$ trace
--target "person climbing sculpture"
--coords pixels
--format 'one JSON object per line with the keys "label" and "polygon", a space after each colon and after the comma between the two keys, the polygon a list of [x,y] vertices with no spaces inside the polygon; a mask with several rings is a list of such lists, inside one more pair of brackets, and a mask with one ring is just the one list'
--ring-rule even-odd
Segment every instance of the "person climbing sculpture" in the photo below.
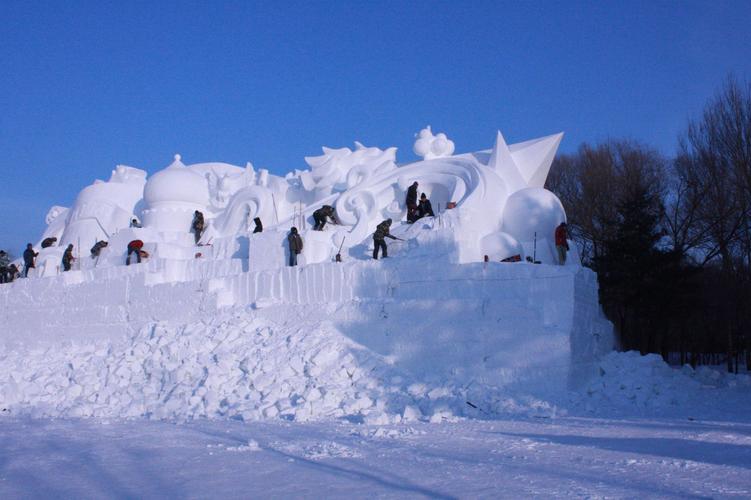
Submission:
{"label": "person climbing sculpture", "polygon": [[390,227],[392,223],[392,219],[389,218],[378,224],[377,228],[373,235],[374,244],[373,259],[377,260],[378,258],[379,248],[382,249],[382,258],[388,258],[387,247],[385,240],[386,237],[396,240],[400,239],[390,234]]}
{"label": "person climbing sculpture", "polygon": [[289,266],[297,266],[297,256],[302,252],[303,248],[303,241],[296,227],[292,227],[288,236],[289,256]]}
{"label": "person climbing sculpture", "polygon": [[314,230],[318,231],[322,231],[325,226],[328,219],[330,219],[333,224],[339,224],[338,220],[335,214],[335,210],[332,206],[324,205],[318,209],[313,212],[314,226]]}
{"label": "person climbing sculpture", "polygon": [[406,197],[407,215],[407,222],[413,223],[417,219],[417,211],[418,207],[417,200],[417,194],[418,182],[416,181],[408,188]]}
{"label": "person climbing sculpture", "polygon": [[567,240],[567,226],[566,222],[562,222],[555,230],[555,243],[558,257],[559,265],[564,265],[566,261],[566,258],[569,247]]}
{"label": "person climbing sculpture", "polygon": [[197,246],[199,242],[204,229],[204,217],[201,211],[196,210],[194,213],[193,222],[192,220],[191,228],[194,233],[195,243]]}
{"label": "person climbing sculpture", "polygon": [[255,217],[253,220],[255,224],[254,231],[253,229],[253,234],[257,233],[261,233],[263,230],[263,226],[260,217]]}
{"label": "person climbing sculpture", "polygon": [[433,217],[434,215],[431,202],[427,197],[425,193],[422,193],[420,199],[418,207],[418,219],[424,217],[429,216]]}
{"label": "person climbing sculpture", "polygon": [[72,266],[72,262],[76,259],[73,255],[73,251],[74,247],[73,244],[69,244],[64,252],[62,259],[63,272],[71,271]]}

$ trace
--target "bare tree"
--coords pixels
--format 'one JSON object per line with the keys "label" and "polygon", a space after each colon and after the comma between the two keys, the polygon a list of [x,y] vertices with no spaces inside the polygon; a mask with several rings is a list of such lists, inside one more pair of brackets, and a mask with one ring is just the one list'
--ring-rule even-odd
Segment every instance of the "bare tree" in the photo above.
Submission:
{"label": "bare tree", "polygon": [[630,141],[613,141],[595,146],[582,144],[576,154],[562,155],[556,161],[547,182],[547,188],[557,194],[565,207],[572,237],[577,242],[584,263],[590,265],[601,255],[603,244],[613,238],[617,218],[616,207],[630,192],[644,184],[660,198],[666,190],[666,170],[667,162],[655,149]]}

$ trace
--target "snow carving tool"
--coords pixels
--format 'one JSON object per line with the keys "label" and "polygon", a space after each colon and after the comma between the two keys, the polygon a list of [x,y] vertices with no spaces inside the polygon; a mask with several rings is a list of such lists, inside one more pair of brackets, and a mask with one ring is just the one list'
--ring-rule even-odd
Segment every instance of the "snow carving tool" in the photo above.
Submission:
{"label": "snow carving tool", "polygon": [[346,236],[344,236],[339,248],[338,252],[335,257],[335,261],[337,262],[341,262],[341,250],[343,246],[344,241],[346,240]]}

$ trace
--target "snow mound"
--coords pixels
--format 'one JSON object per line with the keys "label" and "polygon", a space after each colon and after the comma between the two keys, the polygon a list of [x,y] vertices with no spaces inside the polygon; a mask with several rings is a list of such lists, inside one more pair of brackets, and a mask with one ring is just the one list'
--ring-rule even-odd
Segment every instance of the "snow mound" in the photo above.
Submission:
{"label": "snow mound", "polygon": [[347,418],[354,421],[385,424],[430,417],[435,421],[454,418],[454,412],[461,412],[464,402],[457,388],[436,387],[415,383],[381,357],[365,349],[339,332],[332,324],[325,321],[303,327],[260,320],[245,311],[233,317],[181,326],[157,323],[145,327],[122,344],[109,342],[79,343],[67,342],[61,349],[40,349],[23,353],[9,352],[0,357],[0,404],[12,413],[45,416],[147,417],[160,419],[235,418],[250,420],[277,418],[299,421],[327,418]]}
{"label": "snow mound", "polygon": [[575,396],[576,403],[591,413],[630,412],[656,414],[673,414],[678,410],[700,412],[702,406],[706,406],[711,398],[718,395],[713,389],[746,390],[751,389],[751,376],[745,374],[735,375],[709,367],[701,367],[694,369],[687,365],[680,368],[674,368],[665,363],[661,357],[655,354],[641,355],[637,352],[613,352],[603,357],[598,363],[597,373]]}

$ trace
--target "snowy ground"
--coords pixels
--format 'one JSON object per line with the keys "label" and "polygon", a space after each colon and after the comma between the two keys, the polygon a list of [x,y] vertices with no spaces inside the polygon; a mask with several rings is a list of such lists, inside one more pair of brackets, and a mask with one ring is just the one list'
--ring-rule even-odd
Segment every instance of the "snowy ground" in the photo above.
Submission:
{"label": "snowy ground", "polygon": [[390,426],[366,426],[331,421],[323,423],[243,422],[231,420],[202,420],[179,424],[161,421],[81,419],[20,419],[6,416],[0,423],[0,498],[103,497],[190,497],[194,498],[363,497],[511,498],[530,497],[748,497],[751,493],[751,423],[678,419],[606,419],[567,417],[551,419],[513,419]]}

